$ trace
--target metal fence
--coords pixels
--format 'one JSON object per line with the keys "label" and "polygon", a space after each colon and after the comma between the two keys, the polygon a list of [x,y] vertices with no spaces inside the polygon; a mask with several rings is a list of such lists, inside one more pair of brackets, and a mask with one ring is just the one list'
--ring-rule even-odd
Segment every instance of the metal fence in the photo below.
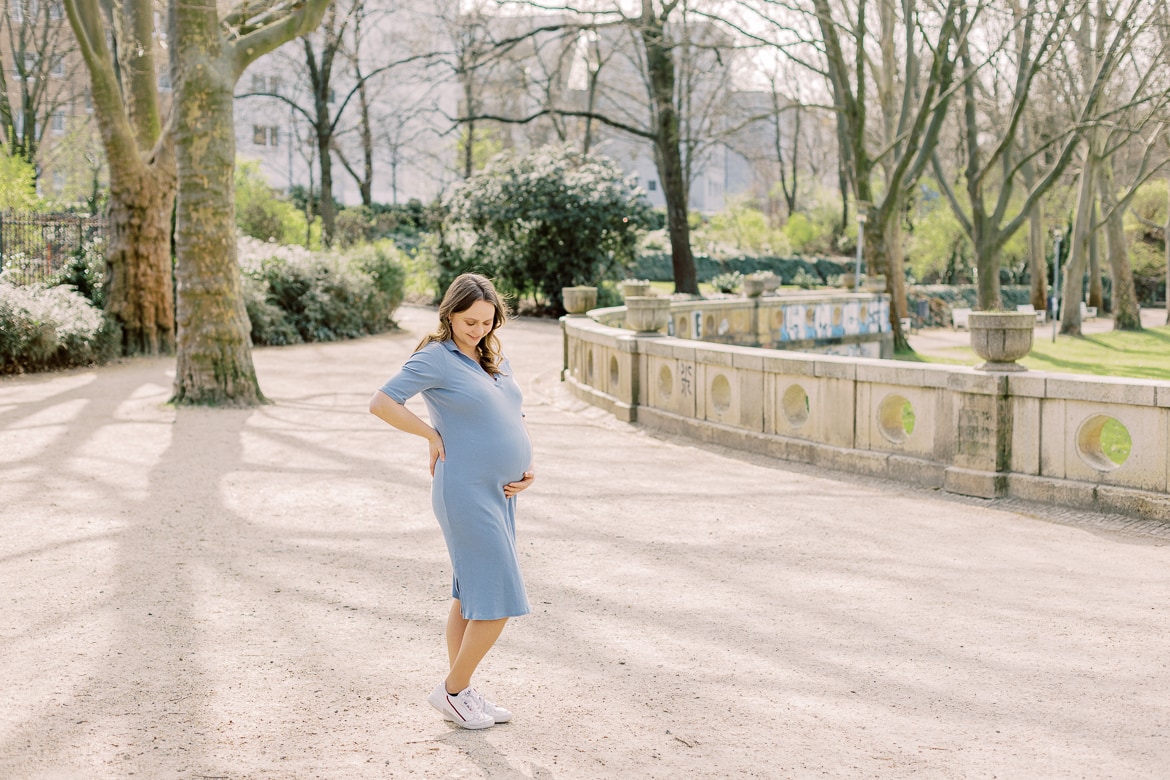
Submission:
{"label": "metal fence", "polygon": [[65,266],[80,248],[97,239],[108,240],[108,220],[104,217],[86,216],[66,213],[50,214],[19,212],[0,212],[0,269],[6,280],[16,284],[27,284],[50,281]]}

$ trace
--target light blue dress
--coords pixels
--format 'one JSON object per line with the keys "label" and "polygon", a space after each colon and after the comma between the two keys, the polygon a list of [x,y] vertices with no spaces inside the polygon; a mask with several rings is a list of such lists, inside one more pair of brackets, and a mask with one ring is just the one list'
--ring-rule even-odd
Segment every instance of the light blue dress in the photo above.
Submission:
{"label": "light blue dress", "polygon": [[501,362],[503,374],[492,377],[475,361],[460,352],[453,341],[429,343],[410,357],[400,372],[382,386],[381,391],[400,404],[421,391],[432,424],[443,438],[446,460],[437,462],[432,487],[432,507],[444,534],[453,569],[452,597],[460,600],[464,619],[489,620],[528,614],[530,610],[518,562],[515,538],[516,498],[505,498],[503,485],[520,480],[531,464],[532,450],[521,412],[522,395],[506,359]]}

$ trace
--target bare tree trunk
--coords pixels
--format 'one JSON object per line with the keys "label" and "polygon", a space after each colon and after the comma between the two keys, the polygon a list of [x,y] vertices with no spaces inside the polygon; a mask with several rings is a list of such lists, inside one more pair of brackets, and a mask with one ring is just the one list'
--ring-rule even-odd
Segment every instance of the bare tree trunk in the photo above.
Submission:
{"label": "bare tree trunk", "polygon": [[367,208],[372,207],[373,153],[374,153],[369,111],[369,98],[367,92],[367,82],[359,75],[359,126],[363,155],[363,174],[359,184],[362,202]]}
{"label": "bare tree trunk", "polygon": [[[1046,234],[1044,223],[1044,209],[1042,200],[1036,200],[1029,216],[1029,261],[1030,283],[1030,303],[1037,310],[1048,310],[1047,300],[1048,290],[1047,285]],[[1026,191],[1031,191],[1036,183],[1035,167],[1030,157],[1021,162],[1021,177]],[[1032,148],[1030,126],[1026,120],[1020,124],[1025,148]]]}
{"label": "bare tree trunk", "polygon": [[1108,257],[1113,281],[1112,298],[1115,330],[1143,330],[1132,270],[1128,256],[1128,249],[1124,226],[1124,209],[1117,207],[1116,189],[1114,183],[1112,159],[1104,159],[1101,164],[1098,189],[1102,207],[1109,215],[1105,223]]}
{"label": "bare tree trunk", "polygon": [[1029,243],[1030,302],[1037,311],[1047,310],[1047,291],[1046,232],[1044,226],[1044,213],[1042,204],[1037,203],[1029,220],[1030,230]]}
{"label": "bare tree trunk", "polygon": [[1094,197],[1094,181],[1096,160],[1089,143],[1085,151],[1085,160],[1080,177],[1076,214],[1070,239],[1070,251],[1066,277],[1063,281],[1060,333],[1067,335],[1081,336],[1081,318],[1080,305],[1083,301],[1083,280],[1088,263],[1089,243]]}
{"label": "bare tree trunk", "polygon": [[[122,326],[124,355],[170,353],[175,349],[173,288],[171,268],[171,219],[176,185],[172,144],[162,136],[153,51],[151,45],[153,20],[152,7],[147,0],[131,0],[116,7],[116,35],[107,36],[110,18],[94,0],[66,0],[65,6],[78,47],[88,70],[93,105],[109,168],[109,193],[110,245],[106,255],[108,275],[106,313]],[[110,48],[120,42],[124,50],[119,75],[119,58]]]}
{"label": "bare tree trunk", "polygon": [[[1098,311],[1104,312],[1102,278],[1100,260],[1100,247],[1101,235],[1098,229],[1092,229],[1089,238],[1089,275],[1088,306],[1098,307]],[[1095,202],[1092,221],[1094,225],[1100,225],[1100,210]],[[1097,189],[1099,199],[1104,198],[1104,194],[1100,192],[1102,181],[1099,179]],[[1108,159],[1103,159],[1100,164],[1103,165],[1108,163]]]}
{"label": "bare tree trunk", "polygon": [[638,30],[646,58],[646,66],[655,118],[654,131],[655,156],[667,206],[668,228],[671,241],[673,275],[676,293],[699,294],[693,255],[691,250],[687,217],[688,197],[688,184],[683,168],[680,145],[681,141],[679,119],[675,103],[675,71],[672,47],[665,37],[664,22],[655,16],[649,0],[643,0],[642,23]]}
{"label": "bare tree trunk", "polygon": [[330,147],[332,139],[331,134],[323,137],[318,135],[318,149],[321,180],[319,213],[322,220],[322,244],[327,247],[332,246],[336,220],[336,211],[332,191],[332,156]]}
{"label": "bare tree trunk", "polygon": [[175,93],[175,130],[179,186],[176,221],[178,312],[178,356],[173,400],[178,403],[217,405],[251,405],[265,401],[257,382],[251,355],[250,326],[243,303],[235,233],[234,194],[235,141],[233,123],[235,74],[230,54],[221,47],[215,0],[188,0],[173,6],[175,34],[172,43],[178,76]]}
{"label": "bare tree trunk", "polygon": [[127,171],[111,165],[109,206],[110,242],[106,255],[108,274],[106,293],[106,313],[120,324],[122,331],[122,354],[127,355],[172,354],[175,348],[174,307],[171,249],[171,220],[176,184],[173,166],[135,166],[135,170]]}
{"label": "bare tree trunk", "polygon": [[1165,225],[1163,229],[1164,252],[1166,263],[1166,285],[1165,296],[1166,316],[1166,324],[1170,326],[1170,187],[1168,187],[1167,217]]}

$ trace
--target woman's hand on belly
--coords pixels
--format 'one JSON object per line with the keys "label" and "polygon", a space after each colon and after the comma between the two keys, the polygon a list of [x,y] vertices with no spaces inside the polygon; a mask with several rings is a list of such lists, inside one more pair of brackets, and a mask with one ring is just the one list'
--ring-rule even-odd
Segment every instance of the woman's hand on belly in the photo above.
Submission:
{"label": "woman's hand on belly", "polygon": [[506,498],[511,498],[531,486],[535,479],[533,471],[529,470],[524,473],[521,480],[505,484],[503,489]]}

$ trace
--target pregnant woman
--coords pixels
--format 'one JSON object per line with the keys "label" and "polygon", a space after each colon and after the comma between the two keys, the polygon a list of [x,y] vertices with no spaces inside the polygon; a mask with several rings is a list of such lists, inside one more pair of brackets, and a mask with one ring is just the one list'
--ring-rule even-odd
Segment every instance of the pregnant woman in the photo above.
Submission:
{"label": "pregnant woman", "polygon": [[[440,305],[438,330],[425,337],[399,373],[373,394],[369,411],[399,430],[428,439],[433,509],[443,532],[453,568],[452,602],[446,627],[449,673],[427,699],[447,719],[464,728],[477,729],[508,721],[512,713],[488,700],[471,686],[472,674],[498,638],[508,618],[527,614],[530,609],[519,567],[515,541],[516,495],[533,484],[532,449],[521,411],[521,393],[494,332],[506,321],[506,310],[492,283],[482,275],[464,274],[453,280]],[[430,425],[404,407],[405,401],[421,392],[429,413]]]}

